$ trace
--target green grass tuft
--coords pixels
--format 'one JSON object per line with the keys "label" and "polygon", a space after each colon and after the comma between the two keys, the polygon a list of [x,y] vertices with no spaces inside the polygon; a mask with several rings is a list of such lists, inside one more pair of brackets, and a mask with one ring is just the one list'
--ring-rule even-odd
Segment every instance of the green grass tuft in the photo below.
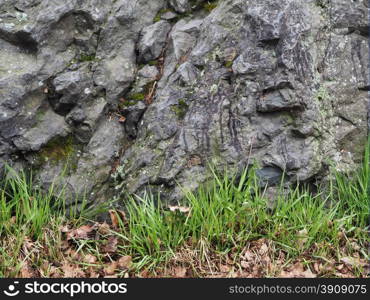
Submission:
{"label": "green grass tuft", "polygon": [[[111,233],[120,240],[116,255],[132,255],[136,270],[144,269],[154,270],[165,265],[182,249],[186,248],[196,253],[199,259],[207,262],[210,252],[225,255],[231,253],[238,257],[251,242],[262,239],[274,242],[274,253],[283,253],[287,263],[302,258],[307,261],[318,259],[338,262],[345,256],[368,258],[367,248],[370,240],[368,233],[369,227],[370,151],[369,144],[366,148],[362,167],[353,174],[341,174],[332,170],[331,179],[328,185],[318,187],[314,194],[308,187],[298,184],[287,192],[280,187],[273,205],[269,204],[265,189],[261,189],[254,168],[247,169],[239,176],[230,177],[230,172],[220,173],[211,168],[212,179],[196,191],[183,190],[185,197],[178,205],[183,211],[165,205],[160,198],[149,194],[142,196],[128,196],[123,203],[128,217],[120,218]],[[31,239],[33,243],[41,243],[50,250],[44,260],[59,261],[64,253],[60,250],[61,236],[60,228],[62,224],[81,224],[89,218],[93,218],[97,210],[88,209],[85,200],[78,210],[67,211],[63,189],[59,193],[53,184],[47,192],[32,184],[32,177],[8,168],[6,177],[0,185],[0,261],[6,261],[7,265],[0,268],[0,275],[18,274],[20,263],[17,258],[21,255],[25,240]],[[102,241],[98,239],[82,239],[75,242],[78,248],[77,252],[92,253],[102,264],[106,254],[99,252]],[[99,208],[99,212],[107,212],[108,207]],[[43,260],[32,262],[38,267]],[[358,274],[365,274],[360,269]],[[11,245],[12,251],[6,248]],[[71,216],[69,221],[65,215]]]}
{"label": "green grass tuft", "polygon": [[292,259],[308,251],[312,256],[325,257],[335,252],[340,260],[341,235],[357,240],[366,256],[366,246],[370,240],[366,229],[369,224],[369,148],[367,147],[363,166],[356,175],[350,177],[335,172],[329,189],[322,187],[313,195],[307,187],[298,185],[287,194],[281,192],[278,196],[273,210],[269,207],[264,191],[260,189],[253,169],[244,172],[239,180],[213,172],[213,180],[195,192],[186,191],[185,202],[181,204],[190,209],[189,215],[170,211],[157,199],[150,195],[142,197],[131,198],[125,203],[129,216],[128,224],[122,224],[121,233],[127,243],[124,251],[136,257],[145,258],[146,263],[155,265],[171,256],[179,246],[189,242],[200,251],[203,240],[213,249],[219,252],[240,251],[252,240],[266,238],[275,242]]}

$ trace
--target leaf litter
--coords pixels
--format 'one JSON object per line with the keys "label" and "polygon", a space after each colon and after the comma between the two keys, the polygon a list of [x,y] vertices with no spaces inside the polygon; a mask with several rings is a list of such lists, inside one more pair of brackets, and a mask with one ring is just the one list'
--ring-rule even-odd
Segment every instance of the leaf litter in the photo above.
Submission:
{"label": "leaf litter", "polygon": [[[60,232],[60,238],[54,248],[46,242],[53,233],[46,230],[43,241],[34,241],[26,235],[23,239],[22,248],[19,255],[20,264],[16,267],[3,267],[3,273],[9,277],[34,278],[42,277],[59,278],[95,278],[138,277],[143,278],[156,277],[171,277],[180,278],[193,277],[218,278],[225,277],[234,278],[238,277],[249,278],[274,277],[297,278],[333,277],[367,277],[369,273],[369,266],[368,262],[361,253],[361,248],[354,239],[350,239],[346,242],[347,237],[343,235],[342,257],[339,261],[332,257],[313,257],[306,251],[293,260],[289,259],[286,253],[273,241],[266,238],[262,238],[249,241],[243,249],[232,249],[227,253],[220,253],[210,248],[203,254],[190,241],[176,250],[174,254],[168,261],[151,268],[143,266],[138,267],[138,258],[124,251],[125,247],[129,241],[123,240],[120,236],[115,234],[120,221],[127,222],[126,214],[110,211],[111,223],[91,223],[75,228],[70,224],[66,224],[59,228]],[[303,230],[298,232],[298,247],[300,250],[307,241],[307,231]],[[190,210],[184,207],[170,207],[170,211],[189,214]],[[2,240],[0,246],[14,244],[11,237]],[[323,247],[323,245],[314,244],[314,247]],[[41,261],[40,265],[35,263]]]}

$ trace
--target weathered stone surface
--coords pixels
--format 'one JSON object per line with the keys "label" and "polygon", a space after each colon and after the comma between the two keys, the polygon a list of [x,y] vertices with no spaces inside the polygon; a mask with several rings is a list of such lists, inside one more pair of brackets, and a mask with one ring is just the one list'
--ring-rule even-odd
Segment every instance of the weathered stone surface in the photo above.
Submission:
{"label": "weathered stone surface", "polygon": [[[170,46],[167,52],[164,75],[158,84],[156,99],[144,115],[135,144],[122,157],[122,182],[128,191],[135,192],[148,188],[161,191],[171,199],[181,197],[177,183],[193,187],[207,178],[206,162],[212,160],[218,165],[246,165],[255,159],[261,163],[260,175],[265,183],[278,184],[278,175],[285,171],[287,183],[299,180],[308,181],[325,176],[329,165],[334,161],[340,170],[349,169],[359,161],[367,133],[366,124],[366,99],[364,91],[368,76],[367,71],[368,48],[361,50],[362,41],[365,48],[368,39],[360,29],[354,31],[350,28],[362,28],[360,24],[347,24],[349,35],[338,35],[342,45],[333,43],[337,35],[335,29],[324,31],[335,17],[329,14],[330,4],[325,8],[315,1],[230,1],[219,1],[218,7],[196,25],[184,30],[187,24],[198,22],[197,18],[179,20],[170,33]],[[356,4],[352,7],[360,14],[367,14],[367,8],[362,4]],[[338,118],[350,119],[352,123],[342,121],[341,129],[338,124]],[[193,156],[199,157],[199,164],[191,165]],[[138,157],[146,157],[145,164],[139,164]],[[350,45],[359,45],[357,52],[352,50]],[[325,72],[336,72],[330,79]],[[349,135],[357,136],[351,142]],[[271,174],[270,170],[276,170],[277,175]],[[343,111],[351,116],[343,117]],[[347,62],[357,67],[346,66]],[[343,85],[349,79],[352,83]]]}
{"label": "weathered stone surface", "polygon": [[68,134],[69,130],[65,123],[64,118],[56,114],[52,110],[48,110],[46,113],[41,116],[39,122],[32,128],[25,128],[20,136],[13,139],[13,142],[17,148],[22,151],[36,151],[40,150],[42,146],[48,143],[52,138],[59,137],[64,137]]}
{"label": "weathered stone surface", "polygon": [[139,50],[139,57],[142,62],[148,62],[157,59],[161,54],[166,44],[168,34],[171,28],[170,24],[165,21],[159,21],[150,26],[144,28],[141,39],[140,39],[138,48]]}
{"label": "weathered stone surface", "polygon": [[156,78],[159,74],[159,73],[158,69],[154,66],[145,65],[142,69],[139,70],[138,75],[142,77],[152,79],[152,80]]}
{"label": "weathered stone surface", "polygon": [[96,0],[88,1],[8,0],[0,2],[0,170],[7,163],[17,167],[34,168],[39,181],[46,186],[67,168],[67,173],[59,182],[66,185],[71,196],[86,194],[97,202],[126,193],[141,193],[148,189],[161,193],[170,201],[181,197],[180,184],[192,189],[208,179],[207,163],[212,162],[217,168],[230,167],[240,170],[258,160],[260,168],[257,172],[262,184],[277,185],[283,177],[287,185],[298,180],[311,182],[325,178],[330,165],[334,164],[339,170],[353,170],[359,162],[370,124],[368,120],[369,74],[368,1],[328,0],[221,0],[217,2],[177,0]]}
{"label": "weathered stone surface", "polygon": [[177,12],[182,13],[186,13],[184,12],[190,11],[191,7],[190,1],[188,0],[170,0],[170,4],[172,8],[174,8]]}

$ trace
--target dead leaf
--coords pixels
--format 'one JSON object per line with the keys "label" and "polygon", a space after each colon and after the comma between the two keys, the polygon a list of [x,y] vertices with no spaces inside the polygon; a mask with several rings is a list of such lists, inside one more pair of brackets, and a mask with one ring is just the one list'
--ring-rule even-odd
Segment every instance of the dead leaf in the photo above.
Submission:
{"label": "dead leaf", "polygon": [[335,268],[339,271],[343,270],[344,266],[344,264],[341,264],[339,265]]}
{"label": "dead leaf", "polygon": [[102,249],[103,252],[109,253],[113,253],[117,251],[118,238],[114,236],[110,236],[108,239],[107,243]]}
{"label": "dead leaf", "polygon": [[119,227],[119,220],[117,211],[113,210],[109,210],[110,219],[111,219],[112,226],[114,229],[118,229]]}
{"label": "dead leaf", "polygon": [[118,260],[118,264],[119,268],[124,269],[129,269],[132,263],[132,257],[130,256],[123,256]]}
{"label": "dead leaf", "polygon": [[247,261],[254,261],[255,257],[255,253],[254,255],[251,251],[247,251],[244,255],[244,259]]}
{"label": "dead leaf", "polygon": [[268,251],[268,247],[266,243],[264,243],[264,245],[263,243],[258,251],[261,256],[266,255]]}
{"label": "dead leaf", "polygon": [[54,266],[50,266],[49,271],[49,277],[52,278],[58,278],[62,277],[62,275],[61,270]]}
{"label": "dead leaf", "polygon": [[227,265],[224,265],[220,264],[220,268],[219,266],[221,272],[225,273],[229,273],[231,269],[231,267]]}
{"label": "dead leaf", "polygon": [[250,263],[246,261],[241,261],[240,264],[242,268],[247,269],[250,267],[251,263]]}
{"label": "dead leaf", "polygon": [[87,274],[89,278],[98,278],[100,277],[99,273],[96,272],[95,268],[91,267],[90,267],[86,270],[86,274]]}
{"label": "dead leaf", "polygon": [[125,223],[128,223],[128,218],[126,217],[126,213],[124,211],[120,210],[116,210],[116,211],[123,222],[123,223],[127,224]]}
{"label": "dead leaf", "polygon": [[66,249],[70,248],[70,243],[66,240],[62,240],[64,241],[61,241],[60,245],[60,249],[63,251],[68,250]]}
{"label": "dead leaf", "polygon": [[308,269],[302,273],[301,274],[303,278],[316,278],[316,275],[313,273],[312,272],[310,269]]}
{"label": "dead leaf", "polygon": [[315,278],[316,276],[310,269],[304,270],[304,267],[302,263],[301,262],[297,262],[287,270],[281,272],[280,277],[289,278]]}
{"label": "dead leaf", "polygon": [[190,211],[191,210],[190,207],[178,206],[170,206],[168,207],[171,212],[174,212],[178,211],[185,214],[188,214]]}
{"label": "dead leaf", "polygon": [[66,233],[70,231],[69,226],[68,225],[64,225],[60,227],[60,230],[62,233]]}
{"label": "dead leaf", "polygon": [[339,260],[342,262],[346,265],[352,267],[356,267],[364,265],[364,264],[361,260],[361,259],[353,257],[344,257]]}
{"label": "dead leaf", "polygon": [[84,225],[76,229],[70,231],[66,233],[67,235],[67,240],[76,239],[88,239],[89,237],[89,236],[95,228],[95,226]]}
{"label": "dead leaf", "polygon": [[26,254],[28,254],[31,250],[35,248],[35,245],[30,238],[26,236],[24,239],[23,244],[23,249]]}
{"label": "dead leaf", "polygon": [[62,266],[61,268],[64,274],[64,278],[72,278],[81,277],[85,277],[85,276],[84,272],[78,267],[79,266],[73,265],[65,261]]}
{"label": "dead leaf", "polygon": [[185,277],[186,275],[186,268],[181,266],[177,266],[176,268],[175,266],[174,273],[174,277],[181,278]]}
{"label": "dead leaf", "polygon": [[321,263],[319,266],[319,263],[315,262],[313,266],[314,270],[315,270],[315,272],[319,273],[322,266]]}
{"label": "dead leaf", "polygon": [[99,224],[98,228],[98,232],[102,235],[106,235],[110,233],[110,228],[109,224],[108,224],[105,222],[101,224]]}
{"label": "dead leaf", "polygon": [[118,262],[116,261],[114,261],[112,262],[104,268],[104,273],[107,275],[113,275],[115,272],[117,268],[118,264]]}
{"label": "dead leaf", "polygon": [[97,262],[97,258],[93,255],[92,254],[88,254],[84,256],[83,259],[84,262],[90,264],[95,264]]}
{"label": "dead leaf", "polygon": [[140,278],[148,278],[150,273],[149,272],[146,268],[145,270],[141,271],[138,276]]}
{"label": "dead leaf", "polygon": [[37,275],[35,270],[30,266],[28,262],[24,262],[20,270],[20,277],[23,278],[35,278],[36,276]]}

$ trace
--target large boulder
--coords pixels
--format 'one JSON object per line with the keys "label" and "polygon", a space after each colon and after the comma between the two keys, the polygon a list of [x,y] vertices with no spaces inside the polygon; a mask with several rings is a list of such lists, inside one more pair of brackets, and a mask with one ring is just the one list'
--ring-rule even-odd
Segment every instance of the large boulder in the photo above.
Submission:
{"label": "large boulder", "polygon": [[6,163],[16,168],[33,169],[37,179],[47,188],[56,177],[60,185],[66,185],[71,199],[81,194],[93,201],[106,201],[126,193],[142,193],[148,190],[161,194],[169,201],[182,198],[181,185],[193,190],[209,178],[208,162],[220,169],[227,167],[240,170],[258,161],[260,184],[277,185],[284,178],[287,185],[297,181],[312,182],[326,179],[330,165],[341,171],[353,170],[360,162],[368,131],[369,54],[368,1],[326,0],[229,0],[211,1],[159,0],[153,1],[109,0],[75,1],[5,0],[0,5],[0,170]]}

